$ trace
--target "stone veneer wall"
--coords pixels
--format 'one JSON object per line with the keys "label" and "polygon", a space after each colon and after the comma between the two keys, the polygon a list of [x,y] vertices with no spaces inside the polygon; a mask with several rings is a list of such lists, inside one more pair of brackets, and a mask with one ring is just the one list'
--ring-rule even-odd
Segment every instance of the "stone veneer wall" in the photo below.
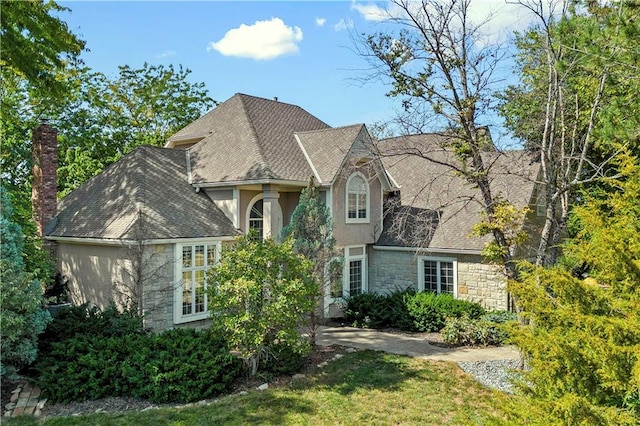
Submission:
{"label": "stone veneer wall", "polygon": [[[507,310],[506,280],[497,266],[483,263],[480,255],[464,255],[429,253],[428,256],[453,258],[457,259],[458,277],[457,298],[477,302],[487,309],[496,309]],[[408,288],[418,289],[418,257],[415,252],[405,251],[377,250],[370,246],[368,254],[369,280],[369,292],[386,293]]]}
{"label": "stone veneer wall", "polygon": [[[173,323],[174,307],[174,291],[177,284],[173,278],[174,274],[175,264],[179,259],[179,255],[175,253],[175,244],[162,245],[154,246],[155,263],[150,262],[150,266],[157,269],[157,274],[153,278],[148,280],[145,292],[145,299],[143,300],[144,318],[144,326],[159,331],[175,328],[191,328],[200,329],[205,328],[211,325],[211,320],[207,319],[177,324]],[[223,249],[226,244],[230,244],[230,242],[222,242]]]}

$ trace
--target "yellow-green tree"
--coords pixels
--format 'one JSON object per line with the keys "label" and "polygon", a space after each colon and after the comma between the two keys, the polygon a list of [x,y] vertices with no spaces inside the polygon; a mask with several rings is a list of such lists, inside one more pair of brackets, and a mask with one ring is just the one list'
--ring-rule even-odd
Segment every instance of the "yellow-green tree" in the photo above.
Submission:
{"label": "yellow-green tree", "polygon": [[307,340],[300,334],[299,329],[309,311],[314,307],[317,288],[312,277],[312,263],[302,256],[294,253],[291,240],[279,244],[271,239],[260,241],[250,236],[240,237],[232,248],[224,250],[221,262],[212,269],[208,275],[210,285],[208,290],[209,306],[213,323],[212,327],[226,338],[232,348],[240,352],[252,375],[256,374],[262,361],[272,355],[275,349],[284,348],[299,354],[306,354],[309,348]]}
{"label": "yellow-green tree", "polygon": [[640,417],[640,161],[629,155],[622,155],[618,166],[619,178],[603,181],[607,196],[588,196],[584,204],[574,209],[581,231],[563,246],[566,257],[588,271],[588,277],[577,277],[561,266],[546,268],[524,265],[521,282],[511,283],[510,290],[517,296],[522,316],[529,320],[529,324],[519,326],[515,333],[514,341],[522,351],[530,370],[525,372],[521,386],[536,409],[533,421],[542,424],[638,424]]}

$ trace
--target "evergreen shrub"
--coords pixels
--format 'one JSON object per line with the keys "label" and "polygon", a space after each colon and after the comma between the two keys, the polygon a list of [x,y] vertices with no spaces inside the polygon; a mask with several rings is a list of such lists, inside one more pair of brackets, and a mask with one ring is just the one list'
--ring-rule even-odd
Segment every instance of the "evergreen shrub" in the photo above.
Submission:
{"label": "evergreen shrub", "polygon": [[52,401],[79,401],[109,397],[122,396],[145,398],[157,403],[170,402],[189,402],[211,397],[227,391],[241,372],[241,362],[229,352],[224,341],[210,331],[199,332],[192,329],[178,329],[156,334],[143,330],[140,316],[131,311],[119,312],[113,305],[103,311],[82,306],[63,311],[50,325],[37,362],[34,369],[37,374],[37,381],[45,396]]}

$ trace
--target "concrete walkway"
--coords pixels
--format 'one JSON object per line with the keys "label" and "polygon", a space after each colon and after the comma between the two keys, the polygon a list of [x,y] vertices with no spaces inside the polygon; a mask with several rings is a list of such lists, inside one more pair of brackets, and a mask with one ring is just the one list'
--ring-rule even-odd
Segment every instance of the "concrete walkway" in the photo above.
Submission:
{"label": "concrete walkway", "polygon": [[520,359],[520,353],[514,346],[486,347],[472,347],[444,348],[432,345],[425,340],[421,338],[403,334],[387,333],[374,330],[348,327],[330,327],[320,326],[317,333],[316,343],[323,346],[339,345],[361,349],[377,350],[401,355],[405,355],[427,359],[457,362],[464,361],[480,361],[491,360]]}

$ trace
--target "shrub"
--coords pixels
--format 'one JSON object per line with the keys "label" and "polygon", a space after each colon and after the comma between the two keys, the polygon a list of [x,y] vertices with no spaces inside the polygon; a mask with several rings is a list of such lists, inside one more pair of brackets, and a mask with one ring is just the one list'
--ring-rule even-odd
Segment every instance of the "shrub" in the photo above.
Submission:
{"label": "shrub", "polygon": [[287,345],[278,344],[271,347],[268,354],[264,357],[262,370],[267,373],[278,375],[291,375],[300,371],[303,366],[305,360],[305,356],[309,353],[309,350],[297,350]]}
{"label": "shrub", "polygon": [[374,293],[363,293],[346,298],[345,320],[353,326],[363,328],[383,328],[384,326],[382,319],[383,316],[385,296]]}
{"label": "shrub", "polygon": [[113,303],[103,310],[97,307],[89,307],[87,304],[65,308],[57,313],[54,320],[48,325],[45,331],[40,337],[39,350],[47,352],[52,342],[59,342],[76,336],[83,335],[98,337],[108,337],[135,334],[144,334],[142,318],[135,310],[128,310],[120,311]]}
{"label": "shrub", "polygon": [[241,373],[241,364],[237,357],[230,354],[223,339],[209,331],[198,332],[192,329],[175,329],[153,336],[147,357],[133,352],[123,367],[123,373],[127,373],[127,366],[130,372],[135,371],[136,367],[143,372],[140,376],[142,380],[134,383],[130,381],[133,396],[145,398],[157,403],[168,402],[188,402],[212,397],[229,390],[233,382]]}
{"label": "shrub", "polygon": [[24,271],[16,271],[9,262],[2,259],[0,263],[0,328],[2,335],[0,342],[0,376],[4,377],[13,375],[21,368],[31,363],[36,359],[38,346],[37,337],[45,328],[50,318],[49,313],[41,307],[42,288],[38,280],[33,280]]}
{"label": "shrub", "polygon": [[477,303],[455,299],[451,294],[437,294],[430,292],[417,292],[409,288],[384,295],[373,293],[365,293],[348,298],[345,313],[345,320],[356,327],[371,328],[385,328],[390,327],[408,331],[418,331],[425,332],[439,331],[444,326],[446,317],[460,318],[465,315],[473,319],[479,318],[484,313],[484,309]]}
{"label": "shrub", "polygon": [[307,339],[300,334],[299,327],[307,322],[309,313],[316,308],[316,302],[319,289],[313,278],[313,264],[303,256],[294,254],[291,239],[279,244],[272,240],[257,241],[249,235],[238,239],[236,244],[225,252],[220,263],[209,272],[208,278],[216,286],[210,286],[208,292],[210,313],[214,320],[212,327],[223,336],[232,348],[239,351],[252,375],[256,374],[264,356],[280,343],[303,354],[309,348],[304,343]]}
{"label": "shrub", "polygon": [[468,301],[455,299],[451,294],[437,294],[430,292],[421,292],[409,297],[405,300],[409,316],[412,320],[413,328],[418,331],[425,332],[433,332],[441,330],[444,327],[446,318],[460,318],[466,315],[471,319],[477,319],[484,313],[484,309],[477,303]]}
{"label": "shrub", "polygon": [[240,362],[227,350],[223,341],[209,332],[198,332],[192,329],[179,329],[164,332],[160,334],[127,334],[116,336],[94,336],[83,334],[58,342],[51,342],[51,350],[39,359],[36,368],[39,373],[38,383],[46,397],[53,401],[77,401],[115,396],[130,396],[148,399],[154,402],[189,402],[210,397],[228,390],[240,372]]}
{"label": "shrub", "polygon": [[450,344],[459,345],[499,345],[505,343],[508,337],[507,332],[501,323],[488,320],[486,315],[479,319],[472,319],[465,315],[463,317],[457,318],[450,317],[446,319],[444,328],[440,332],[445,342]]}

